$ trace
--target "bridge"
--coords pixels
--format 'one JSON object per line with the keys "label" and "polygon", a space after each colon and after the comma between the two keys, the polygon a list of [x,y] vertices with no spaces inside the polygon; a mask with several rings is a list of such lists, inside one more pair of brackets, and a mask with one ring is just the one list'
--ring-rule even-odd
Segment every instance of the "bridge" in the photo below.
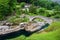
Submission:
{"label": "bridge", "polygon": [[[17,26],[14,28],[9,27],[11,26],[0,26],[0,35],[2,35],[14,32],[21,30],[23,30],[23,29],[27,31],[32,32],[39,30],[41,30],[41,28],[45,26],[47,24],[51,24],[53,20],[49,18],[41,16],[29,16],[30,22],[26,23],[28,22],[22,23],[21,23]],[[41,18],[46,22],[39,22],[33,23],[32,21],[36,18]]]}

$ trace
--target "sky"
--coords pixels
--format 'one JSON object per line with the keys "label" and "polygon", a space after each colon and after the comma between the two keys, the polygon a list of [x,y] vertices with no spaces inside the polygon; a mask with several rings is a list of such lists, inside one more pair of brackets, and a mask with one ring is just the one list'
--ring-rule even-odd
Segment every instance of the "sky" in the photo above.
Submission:
{"label": "sky", "polygon": [[60,3],[60,0],[52,0],[52,1]]}

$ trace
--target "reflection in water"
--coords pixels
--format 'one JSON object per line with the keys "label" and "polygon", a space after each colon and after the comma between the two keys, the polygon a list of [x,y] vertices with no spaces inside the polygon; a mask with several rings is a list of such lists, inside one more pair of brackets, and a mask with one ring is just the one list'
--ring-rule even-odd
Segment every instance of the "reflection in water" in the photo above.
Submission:
{"label": "reflection in water", "polygon": [[45,27],[44,25],[40,30],[45,28],[49,26],[48,22],[46,25],[45,23]]}
{"label": "reflection in water", "polygon": [[22,31],[19,31],[11,33],[4,35],[0,36],[0,40],[4,40],[13,38],[17,37],[21,35],[25,35],[27,37],[33,33],[29,32],[28,32],[24,30],[20,30]]}

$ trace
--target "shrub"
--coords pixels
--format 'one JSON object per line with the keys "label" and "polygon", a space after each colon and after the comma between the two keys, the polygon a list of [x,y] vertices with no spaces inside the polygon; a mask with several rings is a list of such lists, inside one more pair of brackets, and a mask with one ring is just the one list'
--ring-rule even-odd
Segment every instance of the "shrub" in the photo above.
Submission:
{"label": "shrub", "polygon": [[23,10],[19,8],[17,8],[16,11],[16,15],[27,14],[29,14],[29,10],[28,12],[27,9]]}
{"label": "shrub", "polygon": [[18,15],[22,14],[22,10],[20,8],[16,8],[16,15]]}
{"label": "shrub", "polygon": [[10,18],[9,17],[8,22],[10,22],[14,24],[18,24],[22,22],[28,22],[29,20],[27,17],[21,18],[18,16],[14,16]]}
{"label": "shrub", "polygon": [[[4,19],[3,18],[4,16],[4,18],[9,15],[12,15],[13,10],[15,9],[16,1],[17,0],[7,0],[3,1],[5,0],[0,0],[0,16],[1,14],[0,18],[1,18],[0,20]],[[2,18],[1,17],[2,15]]]}
{"label": "shrub", "polygon": [[28,13],[28,15],[32,16],[36,16],[36,14],[32,13]]}
{"label": "shrub", "polygon": [[0,20],[3,20],[4,18],[4,16],[0,15]]}
{"label": "shrub", "polygon": [[58,5],[54,7],[55,12],[56,11],[60,11],[60,4],[58,7]]}
{"label": "shrub", "polygon": [[23,3],[20,3],[21,8],[23,8],[24,7],[26,3],[25,2],[21,2]]}
{"label": "shrub", "polygon": [[9,17],[8,21],[14,24],[19,24],[21,21],[21,19],[15,16],[14,16],[10,18]]}
{"label": "shrub", "polygon": [[53,22],[46,30],[47,32],[54,31],[58,29],[60,29],[60,22]]}
{"label": "shrub", "polygon": [[40,18],[37,18],[32,21],[44,22],[44,20]]}
{"label": "shrub", "polygon": [[49,10],[45,10],[45,16],[49,17],[54,16],[54,11],[52,10],[53,11]]}
{"label": "shrub", "polygon": [[3,1],[5,0],[0,0],[0,20],[3,20],[6,15],[7,14],[9,13],[7,13],[9,8],[8,5],[9,1],[7,0]]}
{"label": "shrub", "polygon": [[37,6],[43,7],[49,9],[49,10],[54,9],[54,7],[58,5],[59,7],[59,4],[55,2],[53,2],[50,0],[31,0],[32,4],[36,5]]}
{"label": "shrub", "polygon": [[33,5],[32,4],[29,8],[29,12],[32,13],[36,14],[36,11],[37,7]]}
{"label": "shrub", "polygon": [[43,15],[44,14],[46,9],[44,8],[38,8],[37,11],[38,14]]}
{"label": "shrub", "polygon": [[54,11],[54,12],[53,16],[52,14],[53,18],[60,18],[59,14],[60,16],[60,11]]}
{"label": "shrub", "polygon": [[60,18],[60,14],[57,14],[52,17],[54,18],[58,18],[56,19]]}

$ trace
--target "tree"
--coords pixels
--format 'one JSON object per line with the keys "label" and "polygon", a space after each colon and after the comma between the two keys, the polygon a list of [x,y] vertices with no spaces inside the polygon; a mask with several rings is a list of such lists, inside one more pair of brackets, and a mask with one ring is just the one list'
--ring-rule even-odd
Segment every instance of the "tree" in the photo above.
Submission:
{"label": "tree", "polygon": [[5,18],[5,16],[11,15],[12,14],[12,10],[14,10],[16,5],[16,0],[0,0],[0,20],[1,20]]}
{"label": "tree", "polygon": [[31,5],[29,9],[29,12],[32,13],[36,14],[36,8],[37,10],[36,6],[32,5]]}

